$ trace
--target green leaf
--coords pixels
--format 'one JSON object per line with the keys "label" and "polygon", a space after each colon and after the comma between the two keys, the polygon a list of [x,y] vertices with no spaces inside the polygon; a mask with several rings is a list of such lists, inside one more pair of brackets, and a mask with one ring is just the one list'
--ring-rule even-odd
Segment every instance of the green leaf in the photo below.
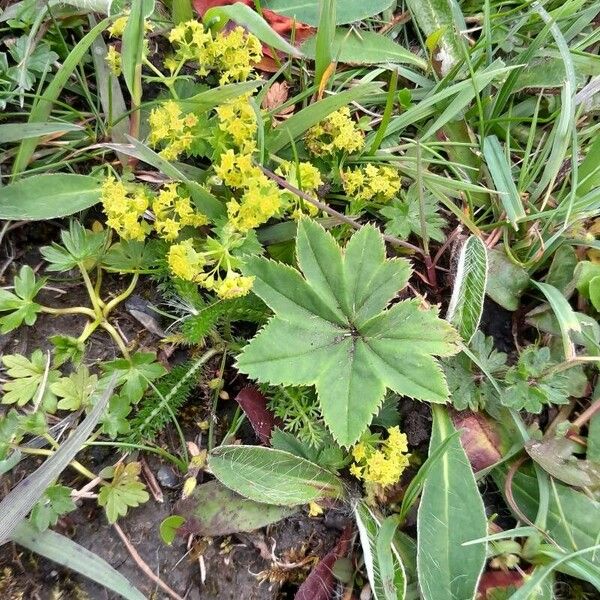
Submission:
{"label": "green leaf", "polygon": [[[516,364],[509,368],[505,376],[505,383],[507,387],[502,398],[502,403],[507,406],[516,410],[526,410],[532,413],[539,414],[544,406],[552,404],[568,404],[570,395],[579,395],[581,392],[574,388],[572,379],[575,367],[568,372],[563,370],[552,374],[551,368],[557,364],[551,360],[549,348],[532,345],[525,348],[521,353]],[[586,379],[580,369],[579,374],[585,383]],[[576,379],[575,388],[579,387]]]}
{"label": "green leaf", "polygon": [[[334,61],[349,64],[410,64],[423,69],[427,69],[427,63],[422,59],[388,37],[368,30],[342,29],[337,28],[331,47],[331,56]],[[307,39],[301,46],[303,52],[309,58],[314,59],[316,55],[316,35]]]}
{"label": "green leaf", "polygon": [[296,509],[292,507],[269,504],[254,501],[237,494],[226,487],[220,481],[211,481],[196,487],[192,496],[178,503],[176,507],[177,512],[185,517],[187,530],[198,535],[214,537],[240,532],[249,532],[276,522],[295,513]]}
{"label": "green leaf", "polygon": [[[553,481],[551,485],[547,511],[545,529],[550,537],[566,552],[576,551],[596,545],[598,541],[598,514],[600,514],[600,502],[573,488]],[[515,503],[526,516],[533,522],[536,518],[540,503],[538,486],[536,477],[518,470],[513,476],[511,490]],[[497,469],[493,473],[499,488],[504,494],[505,486],[505,473]],[[596,552],[590,559],[596,566],[600,566],[600,553]]]}
{"label": "green leaf", "polygon": [[141,469],[140,463],[134,462],[125,464],[120,462],[114,469],[114,474],[110,483],[103,484],[98,495],[98,504],[105,508],[106,515],[108,520],[111,524],[116,522],[120,516],[125,516],[129,508],[138,506],[148,501],[149,496],[145,489],[145,485],[139,480],[139,476]]}
{"label": "green leaf", "polygon": [[17,328],[24,323],[29,326],[34,324],[41,309],[41,306],[33,301],[38,292],[42,289],[46,282],[46,278],[37,279],[33,270],[27,265],[23,265],[14,279],[14,293],[0,288],[0,312],[9,313],[0,317],[0,333],[4,334]]}
{"label": "green leaf", "polygon": [[95,232],[86,229],[76,220],[70,222],[69,229],[61,232],[62,245],[54,243],[50,246],[45,246],[40,249],[40,253],[49,264],[47,268],[48,271],[67,271],[81,265],[87,270],[93,268],[101,258],[106,244],[107,235],[105,231]]}
{"label": "green leaf", "polygon": [[267,135],[265,141],[265,148],[272,153],[276,153],[290,144],[291,140],[297,140],[303,133],[333,112],[353,101],[360,101],[381,90],[381,84],[370,82],[359,84],[354,87],[327,97],[319,101],[310,104],[287,119]]}
{"label": "green leaf", "polygon": [[458,32],[460,28],[456,22],[453,8],[460,11],[456,2],[450,2],[446,0],[407,0],[406,4],[415,22],[427,38],[428,45],[435,63],[439,63],[439,73],[444,77],[457,64],[464,59]]}
{"label": "green leaf", "polygon": [[151,272],[157,261],[157,254],[154,250],[151,244],[146,244],[140,241],[122,239],[111,246],[102,258],[102,267],[107,270],[122,273]]}
{"label": "green leaf", "polygon": [[151,15],[154,9],[154,0],[132,0],[131,4],[131,8],[123,34],[122,42],[121,57],[123,75],[128,89],[133,97],[135,97],[137,84],[136,80],[138,75],[137,70],[141,76],[141,67],[144,50],[144,40],[145,32],[144,21],[147,16]]}
{"label": "green leaf", "polygon": [[[575,276],[577,265],[583,263],[578,263],[577,255],[573,247],[565,244],[559,247],[554,254],[552,261],[545,279],[546,283],[555,287],[567,297],[573,292],[569,289],[571,282]],[[597,273],[600,275],[600,266]]]}
{"label": "green leaf", "polygon": [[[414,183],[409,188],[402,199],[394,199],[391,203],[380,210],[380,214],[386,218],[385,233],[406,240],[413,234],[421,237],[422,232],[418,188]],[[424,215],[428,238],[442,243],[445,239],[443,228],[447,226],[447,220],[439,214],[439,204],[433,195],[425,189],[424,206]]]}
{"label": "green leaf", "polygon": [[295,57],[301,57],[302,53],[283,38],[255,11],[244,4],[238,2],[232,5],[220,6],[209,8],[204,15],[203,20],[205,25],[210,26],[216,22],[218,29],[222,29],[227,23],[229,19],[242,26],[267,45]]}
{"label": "green leaf", "polygon": [[88,408],[91,404],[92,398],[98,386],[98,376],[89,373],[87,367],[83,367],[72,373],[67,377],[63,377],[50,385],[51,391],[60,399],[57,406],[58,409],[75,411],[81,408]]}
{"label": "green leaf", "polygon": [[529,284],[529,276],[523,268],[513,263],[502,250],[492,250],[488,253],[489,269],[486,290],[486,294],[502,307],[510,311],[515,311],[519,306],[519,301],[520,297]]}
{"label": "green leaf", "polygon": [[131,413],[132,407],[130,402],[126,397],[118,395],[113,395],[109,402],[108,410],[102,420],[102,432],[109,436],[111,439],[115,439],[119,434],[123,435],[129,433],[131,428],[129,422],[126,417]]}
{"label": "green leaf", "polygon": [[147,600],[145,596],[138,590],[122,575],[101,558],[68,538],[53,531],[47,530],[41,533],[36,531],[28,522],[20,522],[12,535],[12,540],[30,551],[45,557],[69,569],[73,570],[118,594],[127,600]]}
{"label": "green leaf", "polygon": [[58,380],[60,373],[53,369],[49,369],[46,378],[47,360],[42,351],[38,349],[32,353],[30,360],[20,354],[10,355],[4,355],[1,359],[11,379],[2,385],[4,393],[1,404],[15,404],[23,406],[32,400],[38,394],[41,385],[45,385],[41,399],[42,408],[48,412],[55,412],[57,399],[51,388],[52,383]]}
{"label": "green leaf", "polygon": [[149,352],[136,352],[128,359],[117,359],[103,364],[103,368],[108,375],[116,373],[117,377],[117,385],[122,385],[120,393],[127,398],[130,403],[138,403],[143,394],[148,387],[150,382],[154,381],[166,373],[166,369],[161,364],[156,362],[156,357],[155,353]]}
{"label": "green leaf", "polygon": [[348,447],[359,438],[381,405],[386,387],[399,394],[433,402],[445,402],[448,398],[447,386],[440,368],[432,355],[447,356],[456,353],[457,334],[448,323],[439,318],[435,309],[423,310],[415,300],[405,300],[384,311],[385,307],[407,283],[410,273],[409,264],[403,259],[386,260],[383,238],[373,226],[365,226],[351,238],[343,252],[332,236],[314,221],[304,219],[299,223],[296,249],[301,272],[288,266],[259,257],[247,258],[246,273],[255,277],[254,291],[276,314],[238,356],[237,366],[240,371],[262,382],[285,385],[316,385],[324,421],[339,444]]}
{"label": "green leaf", "polygon": [[[299,22],[314,26],[319,25],[319,16],[320,0],[263,0],[262,6],[280,14],[294,19]],[[336,0],[336,24],[346,24],[362,20],[380,13],[392,6],[394,0],[363,0],[359,3],[354,0]]]}
{"label": "green leaf", "polygon": [[447,313],[446,319],[455,326],[465,342],[469,343],[478,329],[482,313],[486,286],[488,265],[486,247],[478,237],[472,236],[463,245],[461,251],[455,277],[453,290]]}
{"label": "green leaf", "polygon": [[100,183],[98,179],[92,176],[72,174],[44,174],[31,176],[16,182],[3,186],[0,198],[0,219],[13,220],[46,220],[70,215],[88,208],[96,204],[100,199]]}
{"label": "green leaf", "polygon": [[497,191],[499,192],[501,202],[507,217],[515,230],[518,230],[518,223],[521,219],[527,217],[519,194],[516,186],[510,165],[497,137],[495,136],[486,136],[483,141],[483,152],[491,176]]}
{"label": "green leaf", "polygon": [[80,363],[83,357],[85,350],[85,344],[74,337],[65,335],[55,335],[48,338],[54,347],[54,359],[53,364],[56,368],[68,361],[72,361],[76,366]]}
{"label": "green leaf", "polygon": [[186,519],[179,515],[173,515],[164,519],[161,523],[159,529],[160,537],[164,543],[170,546],[175,539],[177,530],[185,523]]}
{"label": "green leaf", "polygon": [[54,485],[47,488],[32,510],[29,518],[33,526],[39,531],[44,531],[58,522],[59,517],[76,509],[75,504],[71,498],[71,489],[62,485]]}
{"label": "green leaf", "polygon": [[314,50],[315,70],[314,75],[315,83],[320,88],[328,82],[323,80],[323,76],[334,62],[334,57],[332,52],[336,31],[335,24],[336,0],[321,0],[319,22],[316,35],[314,38]]}
{"label": "green leaf", "polygon": [[[479,579],[486,561],[486,545],[462,546],[463,542],[485,536],[487,532],[487,523],[484,506],[470,464],[458,437],[454,437],[442,458],[433,466],[425,483],[419,508],[417,525],[419,586],[424,600],[468,599],[475,596]],[[433,410],[433,427],[430,448],[430,454],[447,438],[456,432],[444,408],[435,406]]]}
{"label": "green leaf", "polygon": [[258,446],[221,446],[209,453],[208,464],[215,477],[223,484],[240,495],[257,502],[286,506],[305,504],[324,498],[342,499],[345,495],[343,481],[335,475],[313,463],[284,451]]}
{"label": "green leaf", "polygon": [[82,131],[84,128],[76,124],[55,122],[49,123],[12,123],[0,124],[0,144],[4,144],[42,136],[72,131]]}
{"label": "green leaf", "polygon": [[[61,66],[53,76],[50,82],[29,113],[28,123],[39,123],[46,122],[51,113],[54,103],[75,69],[81,64],[82,59],[97,36],[101,34],[110,23],[110,19],[104,19],[90,30],[71,50]],[[78,209],[76,198],[72,198],[68,204],[56,204],[49,207],[55,210],[60,208],[62,213],[49,215],[41,212],[47,207],[47,202],[40,202],[38,198],[45,198],[46,192],[55,188],[50,184],[40,195],[34,197],[36,208],[33,219],[47,219],[65,216],[94,204],[98,201],[100,191],[94,202],[89,195],[87,199],[88,205]],[[39,137],[22,141],[13,165],[13,173],[18,174],[25,170],[39,141]],[[49,178],[46,182],[58,182],[60,178],[85,177],[69,174],[37,175],[29,179]],[[20,219],[33,217],[9,216],[3,216],[2,209],[6,191],[10,186],[5,186],[0,202],[0,218]],[[14,206],[18,211],[20,204],[15,202]],[[81,194],[84,199],[87,195]],[[84,191],[80,187],[80,192]],[[75,206],[72,211],[71,206]]]}
{"label": "green leaf", "polygon": [[397,521],[385,521],[385,529],[382,523],[383,519],[377,517],[373,511],[363,500],[356,504],[354,512],[359,533],[365,566],[374,600],[404,600],[406,592],[406,577],[401,556],[393,543],[394,535],[397,525]]}

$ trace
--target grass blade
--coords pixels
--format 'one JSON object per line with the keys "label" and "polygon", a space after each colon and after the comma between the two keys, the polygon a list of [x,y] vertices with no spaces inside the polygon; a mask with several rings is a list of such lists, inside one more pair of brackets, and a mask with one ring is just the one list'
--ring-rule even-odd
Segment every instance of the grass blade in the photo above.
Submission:
{"label": "grass blade", "polygon": [[36,530],[28,522],[23,521],[16,528],[11,537],[14,542],[69,569],[75,571],[121,596],[127,600],[145,600],[145,596],[122,575],[112,567],[103,559],[75,542],[64,536],[51,530],[40,532]]}
{"label": "grass blade", "polygon": [[500,195],[500,200],[508,219],[516,231],[518,228],[518,221],[526,216],[524,208],[513,178],[510,166],[499,141],[496,136],[487,136],[483,142],[483,152],[491,176],[495,186]]}

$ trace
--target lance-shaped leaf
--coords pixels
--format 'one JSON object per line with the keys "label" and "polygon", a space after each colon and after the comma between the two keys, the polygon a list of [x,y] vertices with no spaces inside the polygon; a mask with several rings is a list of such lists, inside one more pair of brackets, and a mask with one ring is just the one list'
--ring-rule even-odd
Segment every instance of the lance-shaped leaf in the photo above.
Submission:
{"label": "lance-shaped leaf", "polygon": [[248,258],[246,272],[255,277],[254,291],[275,312],[275,316],[243,350],[238,357],[237,369],[260,381],[283,385],[315,385],[325,422],[338,442],[345,447],[353,444],[367,427],[382,401],[386,388],[409,397],[443,404],[448,398],[448,390],[444,376],[434,356],[446,356],[456,353],[458,336],[452,326],[439,318],[436,309],[423,309],[417,300],[406,300],[385,308],[406,284],[411,272],[409,262],[403,259],[386,259],[384,242],[379,230],[367,225],[353,236],[343,251],[332,236],[313,220],[305,219],[298,224],[296,253],[300,271],[279,263],[258,257]]}
{"label": "lance-shaped leaf", "polygon": [[293,506],[309,503],[324,498],[343,498],[344,490],[342,479],[316,464],[285,451],[258,446],[225,445],[214,449],[209,455],[208,464],[214,476],[224,485],[244,497],[257,502],[282,506]]}

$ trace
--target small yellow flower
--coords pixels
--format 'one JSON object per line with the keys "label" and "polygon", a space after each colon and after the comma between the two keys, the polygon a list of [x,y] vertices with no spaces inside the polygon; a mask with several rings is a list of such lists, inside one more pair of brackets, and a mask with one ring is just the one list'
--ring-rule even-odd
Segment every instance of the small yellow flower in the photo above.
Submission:
{"label": "small yellow flower", "polygon": [[198,118],[192,113],[184,114],[178,104],[172,100],[168,100],[152,110],[148,119],[151,131],[148,140],[153,147],[160,145],[165,147],[158,153],[167,160],[175,160],[182,154],[191,148],[196,133],[194,128],[198,123]]}
{"label": "small yellow flower", "polygon": [[256,141],[255,139],[258,127],[256,114],[250,102],[250,95],[246,94],[225,103],[216,108],[216,111],[219,122],[219,128],[230,136],[233,144],[240,152],[245,154],[252,153],[256,148]]}
{"label": "small yellow flower", "polygon": [[254,279],[254,277],[243,276],[233,272],[228,272],[226,277],[216,285],[215,290],[220,298],[227,299],[240,297],[246,295],[251,290]]}
{"label": "small yellow flower", "polygon": [[155,229],[160,236],[169,241],[176,239],[181,229],[186,226],[199,227],[208,224],[208,218],[194,209],[189,197],[179,193],[177,184],[172,183],[164,186],[153,201],[152,206],[156,219],[155,224]]}
{"label": "small yellow flower", "polygon": [[246,190],[239,201],[233,200],[227,204],[229,220],[232,226],[238,231],[248,231],[266,222],[280,210],[281,204],[281,195],[279,190],[273,182],[261,173],[261,174],[248,180],[246,184]]}
{"label": "small yellow flower", "polygon": [[109,176],[103,183],[101,190],[101,196],[104,212],[107,217],[107,224],[115,230],[122,239],[142,241],[150,230],[150,225],[143,220],[143,215],[149,206],[150,200],[146,189],[142,186],[131,186],[129,190],[121,181],[120,182]]}
{"label": "small yellow flower", "polygon": [[113,75],[117,77],[121,75],[122,70],[121,59],[121,54],[111,44],[108,49],[105,60],[109,68]]}
{"label": "small yellow flower", "polygon": [[307,133],[305,140],[306,145],[309,151],[316,156],[323,156],[332,155],[342,151],[349,153],[353,153],[362,149],[364,145],[364,134],[352,119],[350,115],[350,109],[346,106],[331,114],[318,124],[311,128]]}
{"label": "small yellow flower", "polygon": [[[119,38],[123,36],[129,17],[130,11],[125,11],[125,14],[122,16],[117,18],[113,23],[107,30],[110,36],[114,38]],[[144,20],[144,28],[146,32],[153,31],[153,26],[148,20]]]}
{"label": "small yellow flower", "polygon": [[219,81],[221,85],[233,82],[239,82],[248,79],[254,67],[262,59],[262,45],[256,36],[246,32],[243,28],[238,26],[232,31],[219,33],[211,45],[210,50],[215,67],[221,74]]}
{"label": "small yellow flower", "polygon": [[370,163],[365,166],[346,170],[342,174],[342,179],[344,190],[349,197],[356,200],[386,202],[392,199],[399,192],[401,185],[401,179],[396,169],[388,166],[377,166]]}
{"label": "small yellow flower", "polygon": [[323,514],[323,508],[316,502],[310,502],[308,506],[309,506],[309,511],[308,513],[310,517],[315,517],[319,516]]}
{"label": "small yellow flower", "polygon": [[387,429],[388,436],[386,440],[366,443],[361,441],[353,448],[352,453],[355,462],[350,468],[350,474],[370,484],[375,484],[385,487],[392,485],[398,482],[404,470],[409,464],[408,444],[406,435],[400,432],[399,426],[394,426]]}
{"label": "small yellow flower", "polygon": [[[323,185],[320,172],[316,167],[309,162],[303,162],[293,163],[289,161],[285,161],[277,168],[276,173],[283,177],[293,186],[303,191],[312,198],[317,199],[317,189]],[[305,215],[314,217],[318,214],[319,209],[308,201],[302,199],[298,195],[288,191],[282,190],[282,197],[284,204],[284,209],[293,219],[298,219]]]}
{"label": "small yellow flower", "polygon": [[171,245],[168,252],[167,257],[168,264],[173,275],[187,281],[199,282],[203,280],[204,276],[202,269],[205,263],[203,255],[195,250],[192,239],[188,239],[180,243]]}

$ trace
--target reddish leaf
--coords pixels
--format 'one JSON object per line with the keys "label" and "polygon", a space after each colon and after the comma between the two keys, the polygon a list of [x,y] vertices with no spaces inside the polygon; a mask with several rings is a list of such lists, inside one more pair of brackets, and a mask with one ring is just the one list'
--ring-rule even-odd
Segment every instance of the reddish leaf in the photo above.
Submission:
{"label": "reddish leaf", "polygon": [[330,600],[334,592],[336,581],[332,571],[335,562],[347,554],[349,549],[352,535],[352,526],[348,525],[343,531],[336,545],[313,569],[298,590],[295,596],[295,600]]}
{"label": "reddish leaf", "polygon": [[518,571],[507,570],[509,571],[494,570],[484,572],[480,580],[478,587],[477,600],[486,600],[488,597],[488,592],[496,589],[515,588],[521,587],[523,584],[523,574]]}
{"label": "reddish leaf", "polygon": [[263,445],[269,445],[272,430],[275,425],[281,426],[281,423],[267,407],[267,400],[263,394],[255,388],[249,386],[242,389],[238,394],[235,399],[238,403],[248,418],[255,432]]}
{"label": "reddish leaf", "polygon": [[500,436],[490,421],[482,414],[469,411],[462,411],[452,413],[452,419],[454,424],[457,429],[461,430],[461,442],[472,466],[475,472],[485,469],[500,460],[502,456],[500,450]]}

